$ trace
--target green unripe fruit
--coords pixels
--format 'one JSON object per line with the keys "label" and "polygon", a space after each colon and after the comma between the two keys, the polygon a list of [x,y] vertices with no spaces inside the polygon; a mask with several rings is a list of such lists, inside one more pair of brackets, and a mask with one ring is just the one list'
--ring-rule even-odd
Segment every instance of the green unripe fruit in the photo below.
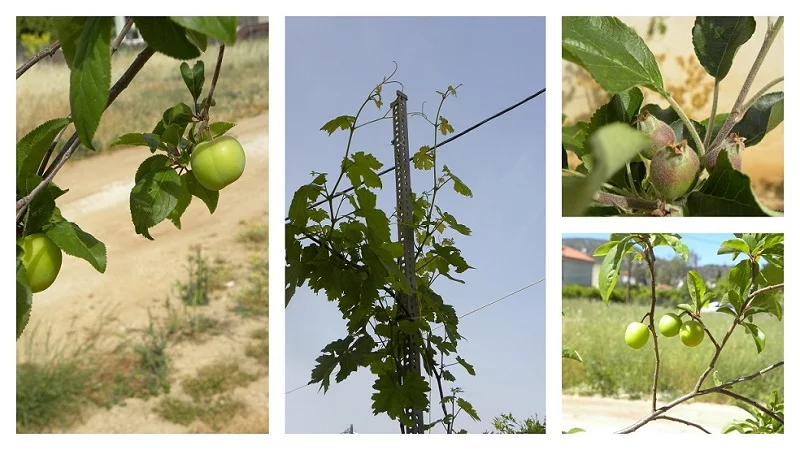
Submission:
{"label": "green unripe fruit", "polygon": [[62,262],[62,253],[60,248],[49,238],[45,234],[37,233],[25,237],[18,241],[19,246],[23,248],[22,263],[26,271],[29,284],[33,292],[36,293],[44,290],[51,286],[55,280],[60,270]]}
{"label": "green unripe fruit", "polygon": [[705,334],[703,326],[699,323],[695,321],[689,321],[682,324],[680,330],[680,337],[683,344],[689,347],[697,347],[704,339]]}
{"label": "green unripe fruit", "polygon": [[718,157],[722,150],[726,150],[731,165],[736,171],[741,171],[742,167],[742,153],[745,148],[745,138],[739,136],[735,133],[731,133],[723,142],[723,144],[718,148],[706,154],[704,158],[703,164],[706,169],[710,171],[715,167]]}
{"label": "green unripe fruit", "polygon": [[217,191],[227,186],[241,177],[245,167],[245,153],[241,145],[235,138],[228,136],[224,136],[198,144],[191,153],[191,168],[198,182],[207,189]]}
{"label": "green unripe fruit", "polygon": [[650,137],[652,141],[652,145],[640,152],[641,156],[648,159],[652,159],[658,150],[662,148],[675,143],[675,133],[669,125],[655,117],[645,110],[636,119],[637,129]]}
{"label": "green unripe fruit", "polygon": [[628,325],[625,334],[625,341],[627,345],[635,349],[640,349],[648,342],[649,336],[649,331],[647,326],[640,322],[633,322]]}
{"label": "green unripe fruit", "polygon": [[661,317],[658,326],[661,334],[666,337],[672,337],[676,336],[679,332],[682,324],[680,317],[672,313],[668,313]]}
{"label": "green unripe fruit", "polygon": [[700,161],[694,150],[684,141],[676,145],[668,146],[659,150],[653,158],[650,167],[650,180],[654,188],[664,200],[671,201],[684,195],[690,190],[696,178],[700,168]]}

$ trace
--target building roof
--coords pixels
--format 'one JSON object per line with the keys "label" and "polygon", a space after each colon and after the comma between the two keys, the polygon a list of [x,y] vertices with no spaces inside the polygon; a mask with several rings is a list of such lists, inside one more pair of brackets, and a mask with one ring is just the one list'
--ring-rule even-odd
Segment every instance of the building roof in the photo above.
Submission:
{"label": "building roof", "polygon": [[564,258],[594,263],[596,261],[592,257],[576,249],[566,246],[562,246],[562,258]]}

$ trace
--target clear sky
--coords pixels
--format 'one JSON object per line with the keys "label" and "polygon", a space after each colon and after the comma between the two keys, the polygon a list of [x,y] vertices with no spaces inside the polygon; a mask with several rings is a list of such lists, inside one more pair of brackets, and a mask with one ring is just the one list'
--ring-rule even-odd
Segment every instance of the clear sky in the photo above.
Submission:
{"label": "clear sky", "polygon": [[[716,255],[721,243],[727,240],[735,238],[734,234],[723,234],[701,233],[697,234],[681,233],[684,242],[690,249],[698,255],[698,264],[703,265],[715,264],[726,265],[732,265],[734,261],[730,255]],[[670,259],[677,254],[669,246],[660,246],[655,248],[655,253],[658,258]],[[608,239],[609,234],[595,234],[565,233],[562,238],[583,238]],[[740,258],[744,258],[740,254]]]}
{"label": "clear sky", "polygon": [[[419,111],[425,101],[425,113],[434,114],[439,98],[435,91],[462,84],[457,97],[448,99],[442,112],[457,133],[545,87],[545,22],[543,18],[286,18],[286,208],[298,186],[311,182],[310,171],[336,173],[346,146],[346,133],[328,134],[318,129],[334,116],[353,115],[374,86],[398,64],[396,79],[403,83],[409,112]],[[476,268],[463,274],[464,286],[444,279],[433,286],[461,315],[544,278],[544,197],[545,94],[441,148],[438,158],[471,188],[474,198],[465,198],[446,188],[436,202],[473,230],[471,236],[455,240],[468,263]],[[456,370],[457,384],[481,416],[480,424],[460,414],[456,423],[473,434],[490,430],[492,418],[506,412],[521,418],[545,415],[545,282],[541,283],[462,319],[460,333],[467,339],[459,344],[460,354],[476,368],[475,378]],[[398,425],[383,415],[374,417],[371,410],[372,374],[361,370],[323,395],[315,384],[286,395],[286,433],[339,433],[352,423],[356,433],[399,433]],[[307,383],[321,349],[330,342],[345,336],[344,322],[334,304],[304,288],[297,291],[286,311],[286,391]],[[393,165],[391,121],[383,121],[357,131],[353,149],[372,153],[388,167]],[[409,118],[410,151],[432,142],[432,128],[423,119]],[[394,178],[392,173],[383,176],[384,187],[377,204],[390,211],[394,204]],[[430,172],[413,172],[411,189],[430,188]],[[385,109],[395,97],[395,87],[384,89]],[[383,113],[373,107],[366,110],[370,118]]]}

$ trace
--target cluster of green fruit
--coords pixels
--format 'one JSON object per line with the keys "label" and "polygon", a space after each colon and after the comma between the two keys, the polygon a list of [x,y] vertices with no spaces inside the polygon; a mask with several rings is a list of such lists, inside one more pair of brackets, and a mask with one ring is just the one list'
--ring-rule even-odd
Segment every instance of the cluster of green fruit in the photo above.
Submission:
{"label": "cluster of green fruit", "polygon": [[[208,190],[218,191],[237,180],[242,175],[245,165],[245,153],[242,146],[235,138],[228,136],[224,136],[198,144],[191,153],[191,167],[197,181]],[[33,293],[41,292],[51,286],[59,273],[62,263],[62,250],[48,237],[42,233],[35,233],[19,239],[17,243],[23,250],[22,262],[25,269],[29,284]]]}
{"label": "cluster of green fruit", "polygon": [[[666,337],[673,337],[679,334],[682,343],[689,347],[697,347],[705,338],[704,328],[699,322],[693,321],[682,322],[679,316],[672,313],[668,313],[661,317],[658,324],[659,332]],[[625,340],[627,345],[635,349],[641,349],[648,341],[650,333],[648,328],[644,323],[638,322],[633,322],[628,325],[625,334]]]}
{"label": "cluster of green fruit", "polygon": [[[700,171],[701,162],[695,150],[691,148],[686,140],[676,143],[675,131],[667,124],[645,110],[635,120],[638,130],[648,135],[652,141],[652,145],[639,154],[642,158],[651,160],[649,178],[654,188],[664,201],[671,201],[681,197],[688,193],[694,184]],[[733,168],[740,171],[742,167],[742,152],[745,148],[744,139],[735,133],[731,133],[724,141],[722,145],[704,156],[702,163],[702,167],[710,172],[715,166],[720,152],[725,149]]]}

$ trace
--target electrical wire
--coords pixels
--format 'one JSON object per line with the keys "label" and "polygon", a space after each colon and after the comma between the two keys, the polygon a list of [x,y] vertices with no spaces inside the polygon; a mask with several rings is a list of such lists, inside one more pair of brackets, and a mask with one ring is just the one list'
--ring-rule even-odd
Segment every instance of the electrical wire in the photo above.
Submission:
{"label": "electrical wire", "polygon": [[[537,97],[546,91],[546,88],[542,88],[537,92],[516,103],[493,115],[475,124],[461,132],[456,134],[432,147],[429,150],[437,149],[447,144],[476,129],[492,120],[505,114]],[[334,194],[331,198],[331,200],[356,189],[357,186],[353,186],[344,190]],[[376,174],[380,177],[395,170],[397,166],[395,165]],[[308,209],[312,209],[323,204],[329,200],[326,199],[310,205]],[[287,216],[284,221],[290,220]],[[412,161],[413,157],[408,160]]]}
{"label": "electrical wire", "polygon": [[[546,279],[544,278],[539,279],[539,280],[529,284],[514,291],[488,303],[480,307],[470,311],[458,317],[461,319],[486,308],[500,302],[505,299],[517,294],[542,282]],[[285,393],[287,395],[311,385],[311,383],[299,386]],[[433,331],[442,327],[444,325],[440,325],[432,330]]]}

